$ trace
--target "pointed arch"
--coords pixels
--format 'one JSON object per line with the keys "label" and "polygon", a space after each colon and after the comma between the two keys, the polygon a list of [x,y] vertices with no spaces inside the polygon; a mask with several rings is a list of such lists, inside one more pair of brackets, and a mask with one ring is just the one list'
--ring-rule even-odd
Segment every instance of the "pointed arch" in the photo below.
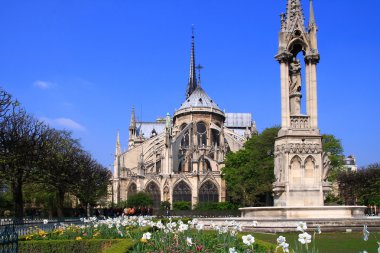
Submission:
{"label": "pointed arch", "polygon": [[210,180],[208,180],[204,182],[199,189],[198,196],[199,201],[200,203],[211,202],[219,202],[219,192],[218,188],[216,184]]}
{"label": "pointed arch", "polygon": [[153,202],[153,206],[154,208],[158,208],[160,207],[161,199],[161,193],[160,188],[158,184],[152,180],[146,186],[145,191],[151,195]]}
{"label": "pointed arch", "polygon": [[289,174],[290,182],[291,186],[294,187],[300,186],[300,185],[302,181],[302,159],[297,155],[296,155],[291,159],[290,166],[290,172],[289,170],[290,176]]}
{"label": "pointed arch", "polygon": [[127,198],[129,198],[131,196],[135,195],[137,192],[137,186],[135,182],[131,182],[128,187],[127,190]]}
{"label": "pointed arch", "polygon": [[316,174],[315,167],[316,169],[315,163],[315,159],[314,157],[310,155],[305,159],[304,164],[305,171],[304,172],[304,184],[307,185],[312,186],[316,182],[315,179],[315,172]]}
{"label": "pointed arch", "polygon": [[191,202],[192,198],[191,187],[183,180],[181,180],[174,186],[173,191],[173,198],[172,196],[173,202],[178,201],[184,201]]}

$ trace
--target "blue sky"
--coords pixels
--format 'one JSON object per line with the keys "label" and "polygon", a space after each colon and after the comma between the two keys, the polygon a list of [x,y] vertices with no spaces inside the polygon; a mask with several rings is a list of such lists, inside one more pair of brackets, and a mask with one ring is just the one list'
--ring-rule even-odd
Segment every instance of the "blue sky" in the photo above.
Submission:
{"label": "blue sky", "polygon": [[[196,26],[196,61],[204,66],[202,73],[202,86],[219,105],[228,112],[251,112],[260,130],[280,123],[280,96],[279,65],[273,58],[277,51],[280,22],[279,14],[286,9],[285,0],[254,1],[250,0],[229,1],[225,0],[153,0],[13,0],[0,2],[0,85],[19,99],[29,112],[58,128],[66,128],[73,131],[75,137],[80,138],[85,149],[89,150],[104,166],[112,164],[117,129],[120,129],[122,145],[126,146],[131,107],[135,105],[138,117],[148,121],[172,112],[183,102],[187,82],[190,48],[191,24]],[[319,32],[319,46],[321,61],[318,67],[319,125],[322,133],[330,133],[342,140],[346,155],[354,153],[360,166],[380,161],[379,135],[380,125],[380,62],[380,33],[378,13],[380,6],[379,0],[355,1],[327,1],[315,0],[314,5]],[[305,15],[308,19],[308,1],[303,0]]]}

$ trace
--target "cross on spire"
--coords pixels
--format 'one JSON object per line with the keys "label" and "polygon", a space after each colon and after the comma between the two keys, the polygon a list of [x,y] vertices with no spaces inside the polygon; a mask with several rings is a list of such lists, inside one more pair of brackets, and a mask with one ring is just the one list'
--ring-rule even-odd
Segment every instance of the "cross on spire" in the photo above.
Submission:
{"label": "cross on spire", "polygon": [[201,83],[201,71],[203,68],[203,66],[199,64],[196,66],[196,68],[198,71],[198,84],[200,87]]}

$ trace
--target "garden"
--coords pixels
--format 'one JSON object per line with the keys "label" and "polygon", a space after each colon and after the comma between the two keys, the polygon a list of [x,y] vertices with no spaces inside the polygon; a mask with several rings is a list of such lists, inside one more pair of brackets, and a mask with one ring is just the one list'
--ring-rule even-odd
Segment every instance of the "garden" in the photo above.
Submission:
{"label": "garden", "polygon": [[[314,232],[307,228],[307,224],[303,222],[295,223],[295,232],[283,234],[267,234],[254,232],[257,222],[253,222],[250,227],[244,227],[236,221],[226,221],[223,225],[205,224],[196,219],[165,218],[161,219],[139,216],[111,218],[99,221],[97,218],[83,219],[83,225],[71,225],[62,223],[54,224],[54,229],[50,231],[45,231],[37,227],[31,228],[33,232],[20,238],[19,245],[19,252],[38,253],[59,252],[101,252],[110,253],[139,252],[159,253],[176,252],[180,253],[185,252],[233,253],[240,252],[262,253],[273,252],[279,253],[286,252],[302,253],[331,252],[380,252],[380,247],[379,243],[380,233],[371,233],[365,225],[362,233],[323,233],[318,227]],[[247,228],[252,232],[244,232]]]}

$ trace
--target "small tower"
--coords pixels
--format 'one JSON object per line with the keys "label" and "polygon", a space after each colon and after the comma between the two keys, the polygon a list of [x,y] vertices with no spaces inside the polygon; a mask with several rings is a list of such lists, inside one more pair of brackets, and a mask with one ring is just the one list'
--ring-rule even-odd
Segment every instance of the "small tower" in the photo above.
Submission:
{"label": "small tower", "polygon": [[[327,156],[322,150],[322,140],[318,126],[317,101],[317,89],[316,66],[319,62],[320,57],[317,46],[317,31],[312,0],[310,0],[310,17],[308,30],[305,26],[303,12],[300,0],[288,0],[287,7],[287,13],[281,15],[281,29],[279,35],[279,45],[278,54],[274,57],[280,63],[281,81],[281,129],[275,142],[275,166],[274,201],[275,206],[323,206],[324,200],[324,193],[332,189],[326,179],[330,164]],[[305,61],[305,74],[306,114],[301,114],[302,86],[303,86],[300,59]]]}
{"label": "small tower", "polygon": [[195,62],[195,54],[194,35],[194,26],[192,29],[192,44],[191,48],[190,67],[189,78],[188,82],[188,86],[186,92],[186,99],[190,97],[190,96],[197,87],[196,69]]}
{"label": "small tower", "polygon": [[130,148],[134,146],[134,142],[136,137],[136,131],[137,133],[136,124],[135,109],[136,108],[132,107],[131,117],[129,129],[129,137],[128,148]]}

